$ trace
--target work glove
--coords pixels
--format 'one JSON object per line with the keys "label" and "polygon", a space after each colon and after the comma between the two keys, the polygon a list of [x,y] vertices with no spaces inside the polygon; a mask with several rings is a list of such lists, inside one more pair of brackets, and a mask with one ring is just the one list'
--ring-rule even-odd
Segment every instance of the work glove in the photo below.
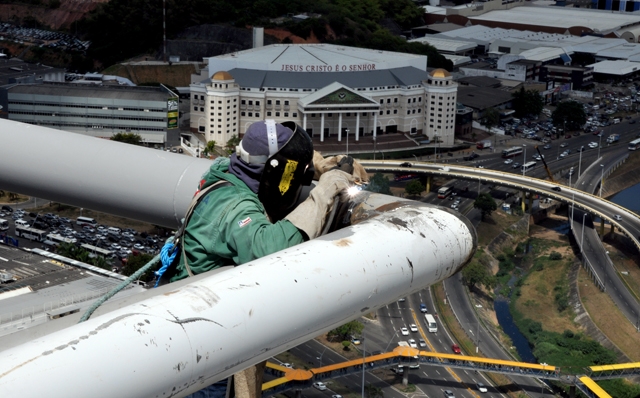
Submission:
{"label": "work glove", "polygon": [[327,214],[330,212],[336,198],[340,199],[342,194],[347,198],[347,189],[355,185],[355,177],[338,169],[333,169],[322,174],[316,186],[311,190],[309,195],[306,200],[299,205],[289,214],[285,218],[293,224],[300,230],[305,232],[309,239],[313,239],[319,236],[325,225]]}
{"label": "work glove", "polygon": [[[313,163],[315,170],[314,179],[318,181],[322,174],[337,167],[341,170],[346,172],[354,177],[356,182],[359,184],[367,183],[369,180],[368,174],[362,165],[356,160],[350,156],[346,155],[342,155],[332,156],[325,158],[318,152],[314,151]],[[347,164],[351,166],[350,170],[347,166]]]}

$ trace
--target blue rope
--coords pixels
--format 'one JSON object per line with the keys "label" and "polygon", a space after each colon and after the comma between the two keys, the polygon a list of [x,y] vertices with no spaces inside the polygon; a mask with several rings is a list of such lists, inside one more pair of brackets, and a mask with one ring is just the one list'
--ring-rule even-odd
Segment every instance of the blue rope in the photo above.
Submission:
{"label": "blue rope", "polygon": [[[136,280],[150,268],[162,259],[162,268],[158,271],[156,271],[156,276],[161,270],[162,272],[158,277],[158,282],[162,273],[164,273],[175,257],[177,251],[173,244],[173,237],[169,237],[162,249],[160,253],[156,255],[146,264],[120,284],[98,300],[87,310],[78,323],[81,323],[89,319],[90,317],[97,308],[109,299],[126,287],[132,282]],[[165,251],[165,249],[169,244],[175,252],[165,259],[170,259],[170,262],[166,263],[162,255]],[[158,284],[156,281],[156,288]]]}
{"label": "blue rope", "polygon": [[178,252],[178,246],[173,244],[172,239],[169,239],[162,248],[160,252],[160,258],[162,266],[159,270],[155,271],[156,279],[156,283],[154,289],[158,287],[160,280],[162,276],[173,262]]}

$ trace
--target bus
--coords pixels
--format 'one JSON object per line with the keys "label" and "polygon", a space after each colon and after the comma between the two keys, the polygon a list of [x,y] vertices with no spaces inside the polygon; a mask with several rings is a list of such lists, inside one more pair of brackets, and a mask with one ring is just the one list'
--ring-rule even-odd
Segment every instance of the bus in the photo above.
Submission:
{"label": "bus", "polygon": [[78,241],[77,240],[76,238],[71,238],[65,237],[59,234],[53,234],[49,233],[51,234],[46,235],[46,238],[51,241],[58,243],[67,243],[74,244]]}
{"label": "bus", "polygon": [[509,148],[502,151],[502,158],[508,158],[516,156],[523,153],[523,149],[524,148],[515,146],[510,148]]}
{"label": "bus", "polygon": [[433,315],[429,314],[425,314],[425,322],[427,326],[428,331],[432,333],[436,333],[437,331],[437,324]]}
{"label": "bus", "polygon": [[37,229],[26,226],[22,226],[16,225],[15,232],[17,237],[23,237],[30,240],[40,242],[46,239],[47,232],[42,230]]}
{"label": "bus", "polygon": [[76,221],[77,225],[83,226],[86,225],[94,227],[97,226],[97,223],[95,219],[87,217],[85,217],[79,216],[81,217],[77,217]]}
{"label": "bus", "polygon": [[640,148],[640,138],[635,140],[634,140],[629,143],[628,145],[628,149],[631,150],[635,150],[639,148]]}
{"label": "bus", "polygon": [[112,251],[88,244],[83,244],[80,246],[89,252],[89,257],[102,257],[106,259],[113,258],[115,257],[115,253]]}
{"label": "bus", "polygon": [[0,219],[0,231],[8,230],[9,229],[9,225],[7,220],[3,219]]}
{"label": "bus", "polygon": [[536,166],[536,162],[535,161],[531,161],[526,163],[521,166],[521,171],[523,172],[527,172],[527,171],[532,169]]}
{"label": "bus", "polygon": [[441,187],[438,191],[438,198],[443,199],[449,196],[453,191],[453,187],[451,186],[447,186],[445,187]]}

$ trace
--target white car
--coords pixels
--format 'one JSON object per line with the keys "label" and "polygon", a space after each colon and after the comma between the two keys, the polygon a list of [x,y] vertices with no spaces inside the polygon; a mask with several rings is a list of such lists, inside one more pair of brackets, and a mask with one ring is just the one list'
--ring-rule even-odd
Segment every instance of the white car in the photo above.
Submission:
{"label": "white car", "polygon": [[589,148],[594,149],[598,147],[598,143],[594,142],[591,142],[588,144]]}
{"label": "white car", "polygon": [[423,339],[419,339],[419,346],[422,348],[427,347],[426,341]]}
{"label": "white car", "polygon": [[409,328],[410,328],[411,332],[418,332],[418,329],[416,325],[415,324],[411,324]]}
{"label": "white car", "polygon": [[401,333],[402,335],[407,336],[409,335],[409,331],[406,327],[402,327],[401,329]]}
{"label": "white car", "polygon": [[313,382],[313,387],[321,391],[323,391],[327,390],[327,385],[322,382],[315,382],[314,384]]}
{"label": "white car", "polygon": [[504,161],[504,164],[508,164],[506,165],[513,163],[513,159],[508,159]]}
{"label": "white car", "polygon": [[622,220],[622,217],[620,215],[616,214],[615,213],[614,218],[615,220],[620,221]]}
{"label": "white car", "polygon": [[488,391],[487,388],[483,383],[479,382],[476,385],[479,392],[486,393]]}
{"label": "white car", "polygon": [[409,339],[408,342],[410,347],[413,348],[417,348],[417,344],[415,340],[413,339]]}

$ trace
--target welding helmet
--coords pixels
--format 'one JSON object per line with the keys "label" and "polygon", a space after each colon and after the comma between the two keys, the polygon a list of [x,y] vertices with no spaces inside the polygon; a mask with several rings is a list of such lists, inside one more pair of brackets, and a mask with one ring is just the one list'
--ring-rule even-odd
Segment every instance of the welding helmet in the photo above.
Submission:
{"label": "welding helmet", "polygon": [[313,163],[313,145],[308,133],[294,122],[276,123],[273,119],[253,123],[247,130],[241,142],[236,148],[236,156],[243,161],[251,165],[264,165],[259,183],[258,198],[265,207],[267,213],[273,221],[280,220],[290,212],[298,200],[303,185],[310,185],[314,174]]}

